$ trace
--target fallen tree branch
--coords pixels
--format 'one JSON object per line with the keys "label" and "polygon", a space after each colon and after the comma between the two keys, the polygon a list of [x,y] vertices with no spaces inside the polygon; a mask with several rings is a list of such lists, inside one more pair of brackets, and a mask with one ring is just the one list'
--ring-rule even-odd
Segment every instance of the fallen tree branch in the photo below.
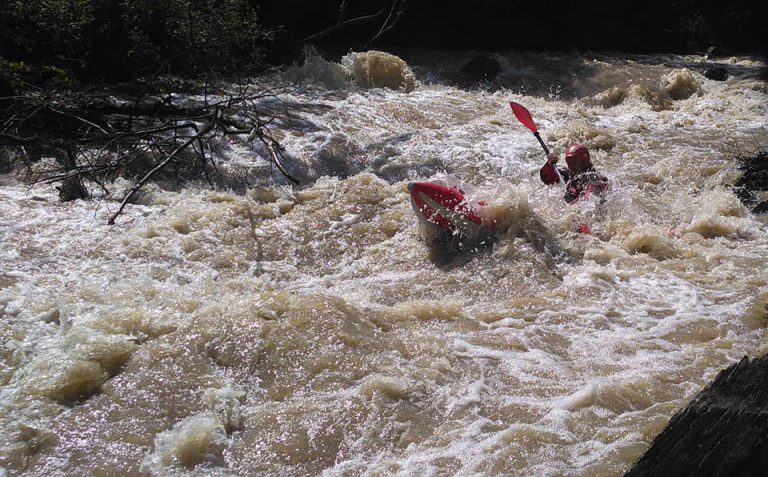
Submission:
{"label": "fallen tree branch", "polygon": [[298,186],[300,183],[300,181],[287,172],[283,166],[280,158],[283,154],[283,150],[280,145],[273,141],[273,142],[267,145],[272,157],[274,163],[278,169],[289,181]]}
{"label": "fallen tree branch", "polygon": [[[140,177],[125,195],[117,212],[109,218],[112,225],[140,188],[173,165],[174,180],[201,179],[214,186],[210,171],[219,173],[210,144],[225,137],[247,136],[246,145],[258,141],[264,148],[265,160],[274,164],[290,183],[298,186],[299,182],[285,167],[286,151],[267,129],[276,119],[273,99],[288,88],[252,91],[252,87],[243,85],[235,92],[210,96],[207,83],[204,100],[193,102],[190,98],[171,95],[122,99],[103,94],[34,93],[10,98],[0,98],[0,144],[18,149],[28,166],[47,157],[54,157],[57,161],[29,171],[28,180],[33,183],[60,183],[60,199],[69,200],[87,197],[88,189],[75,187],[91,180],[107,195],[111,194],[107,186],[119,177]],[[273,108],[266,112],[261,107]]]}
{"label": "fallen tree branch", "polygon": [[195,142],[199,140],[213,128],[213,124],[208,124],[205,128],[190,138],[176,149],[162,161],[151,170],[139,181],[130,189],[123,199],[119,208],[111,217],[108,221],[108,225],[114,225],[116,218],[123,210],[130,200],[139,189],[148,182],[153,175],[164,168],[179,153]]}

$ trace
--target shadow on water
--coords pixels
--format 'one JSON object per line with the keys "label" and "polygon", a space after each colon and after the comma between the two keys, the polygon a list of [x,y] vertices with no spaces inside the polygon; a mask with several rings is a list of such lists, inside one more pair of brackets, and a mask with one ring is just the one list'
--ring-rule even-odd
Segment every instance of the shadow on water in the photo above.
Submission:
{"label": "shadow on water", "polygon": [[[751,58],[757,64],[744,64],[734,63],[729,56],[724,58],[702,56],[700,60],[696,60],[694,56],[663,55],[639,55],[637,56],[627,55],[626,60],[632,61],[642,65],[650,65],[663,66],[675,69],[686,68],[706,75],[707,71],[718,69],[725,70],[731,76],[736,76],[748,79],[755,79],[764,81],[768,81],[768,67],[759,56],[755,55],[744,56],[743,58]],[[605,56],[604,61],[610,61],[610,56]]]}
{"label": "shadow on water", "polygon": [[577,54],[553,54],[519,51],[511,51],[502,53],[468,52],[453,52],[456,58],[451,61],[436,62],[421,52],[409,53],[404,51],[403,55],[423,82],[444,85],[466,90],[507,91],[534,96],[571,99],[579,96],[580,92],[575,84],[587,78],[597,76],[601,67]]}
{"label": "shadow on water", "polygon": [[581,258],[572,250],[567,250],[560,242],[555,233],[551,230],[538,218],[533,216],[523,218],[512,226],[474,240],[470,240],[458,235],[453,235],[446,231],[442,231],[425,240],[428,248],[428,257],[430,261],[443,271],[448,271],[465,265],[476,258],[489,255],[497,247],[500,256],[511,258],[517,257],[522,251],[515,244],[515,239],[522,239],[538,254],[541,261],[551,271],[555,273],[559,265],[577,263]]}
{"label": "shadow on water", "polygon": [[364,154],[372,158],[369,166],[372,172],[389,183],[393,183],[415,177],[429,177],[438,172],[445,170],[445,163],[442,157],[420,157],[416,158],[403,156],[401,144],[406,144],[414,138],[415,133],[404,133],[392,135],[368,145],[363,150]]}
{"label": "shadow on water", "polygon": [[259,104],[259,111],[260,113],[274,118],[275,123],[280,126],[281,129],[299,131],[306,133],[323,130],[323,127],[301,116],[300,113],[320,116],[335,108],[329,105],[314,103],[305,103],[294,101],[281,101],[263,102]]}
{"label": "shadow on water", "polygon": [[[390,184],[415,177],[428,177],[445,169],[445,163],[441,157],[411,157],[403,154],[403,146],[413,139],[414,133],[393,134],[370,144],[362,146],[343,135],[329,133],[324,144],[319,144],[313,152],[304,157],[285,151],[283,163],[287,170],[305,186],[313,184],[320,176],[346,178],[361,172],[367,169]],[[254,151],[264,157],[269,157],[269,151],[256,144]]]}
{"label": "shadow on water", "polygon": [[466,241],[462,238],[448,235],[443,235],[428,245],[428,257],[430,261],[443,271],[448,271],[465,265],[475,258],[481,255],[485,255],[491,252],[494,244],[497,240],[497,236],[492,236],[475,243]]}

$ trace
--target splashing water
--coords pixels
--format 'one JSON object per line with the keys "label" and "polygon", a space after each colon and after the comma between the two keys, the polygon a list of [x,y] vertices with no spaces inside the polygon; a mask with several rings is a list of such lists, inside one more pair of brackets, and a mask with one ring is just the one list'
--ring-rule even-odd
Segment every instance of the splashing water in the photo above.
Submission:
{"label": "splashing water", "polygon": [[[307,187],[294,191],[283,185],[255,188],[242,195],[189,188],[175,193],[150,187],[141,204],[130,207],[113,228],[103,225],[116,203],[58,203],[52,188],[24,188],[7,179],[0,189],[0,468],[10,475],[556,475],[585,476],[618,475],[630,466],[675,412],[724,366],[742,356],[765,354],[768,240],[765,223],[744,208],[729,187],[738,176],[732,153],[766,142],[766,86],[756,78],[762,63],[746,57],[721,60],[733,75],[726,82],[709,81],[699,72],[710,60],[678,56],[624,57],[499,53],[503,71],[477,91],[451,87],[450,78],[471,55],[463,53],[413,52],[400,58],[377,53],[357,54],[338,64],[314,57],[301,68],[331,79],[287,93],[284,101],[304,106],[276,123],[293,171],[303,171]],[[505,225],[493,244],[440,266],[431,260],[408,201],[407,180],[452,180],[488,203],[486,212]],[[565,205],[560,188],[543,186],[537,176],[544,157],[533,137],[510,113],[509,99],[529,108],[550,147],[560,154],[571,141],[590,146],[595,166],[613,182],[607,201]],[[228,156],[255,163],[262,159],[232,143]],[[577,235],[574,224],[587,221],[594,234]]]}

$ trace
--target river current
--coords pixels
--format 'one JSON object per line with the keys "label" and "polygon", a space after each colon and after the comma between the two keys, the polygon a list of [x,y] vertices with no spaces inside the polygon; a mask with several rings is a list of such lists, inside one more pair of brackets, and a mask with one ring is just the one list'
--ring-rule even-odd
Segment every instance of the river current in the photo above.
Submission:
{"label": "river current", "polygon": [[[217,145],[219,166],[225,173],[249,175],[252,185],[217,191],[192,186],[179,190],[149,184],[137,204],[129,205],[114,227],[105,224],[121,198],[59,203],[53,186],[25,186],[12,175],[0,177],[0,475],[357,476],[617,476],[629,468],[669,419],[723,368],[742,357],[768,353],[765,330],[768,319],[767,220],[744,207],[731,188],[740,175],[735,157],[768,147],[768,85],[758,78],[763,62],[750,57],[708,58],[699,56],[497,53],[501,71],[494,80],[469,84],[459,69],[475,55],[465,52],[410,51],[397,57],[379,53],[349,54],[338,63],[310,54],[304,64],[259,80],[257,88],[299,84],[255,105],[274,115],[273,132],[287,150],[286,167],[304,182],[294,189],[267,163],[265,151],[234,141]],[[483,212],[503,224],[492,244],[449,257],[426,244],[408,199],[407,182],[429,180],[459,184],[472,197],[489,202]],[[568,144],[579,141],[590,147],[596,167],[613,185],[605,202],[564,203],[560,188],[543,186],[537,175],[545,156],[533,136],[511,113],[509,100],[528,107],[549,147],[561,155]],[[703,70],[724,67],[731,76],[723,82],[705,78]],[[593,235],[577,234],[574,224],[588,222]]]}

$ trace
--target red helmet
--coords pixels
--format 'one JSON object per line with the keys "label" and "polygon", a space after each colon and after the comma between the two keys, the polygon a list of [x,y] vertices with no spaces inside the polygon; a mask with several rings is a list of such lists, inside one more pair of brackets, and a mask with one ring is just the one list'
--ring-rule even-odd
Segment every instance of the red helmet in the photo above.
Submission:
{"label": "red helmet", "polygon": [[566,162],[571,172],[577,173],[587,168],[592,166],[588,149],[581,144],[573,144],[567,148],[565,155]]}

